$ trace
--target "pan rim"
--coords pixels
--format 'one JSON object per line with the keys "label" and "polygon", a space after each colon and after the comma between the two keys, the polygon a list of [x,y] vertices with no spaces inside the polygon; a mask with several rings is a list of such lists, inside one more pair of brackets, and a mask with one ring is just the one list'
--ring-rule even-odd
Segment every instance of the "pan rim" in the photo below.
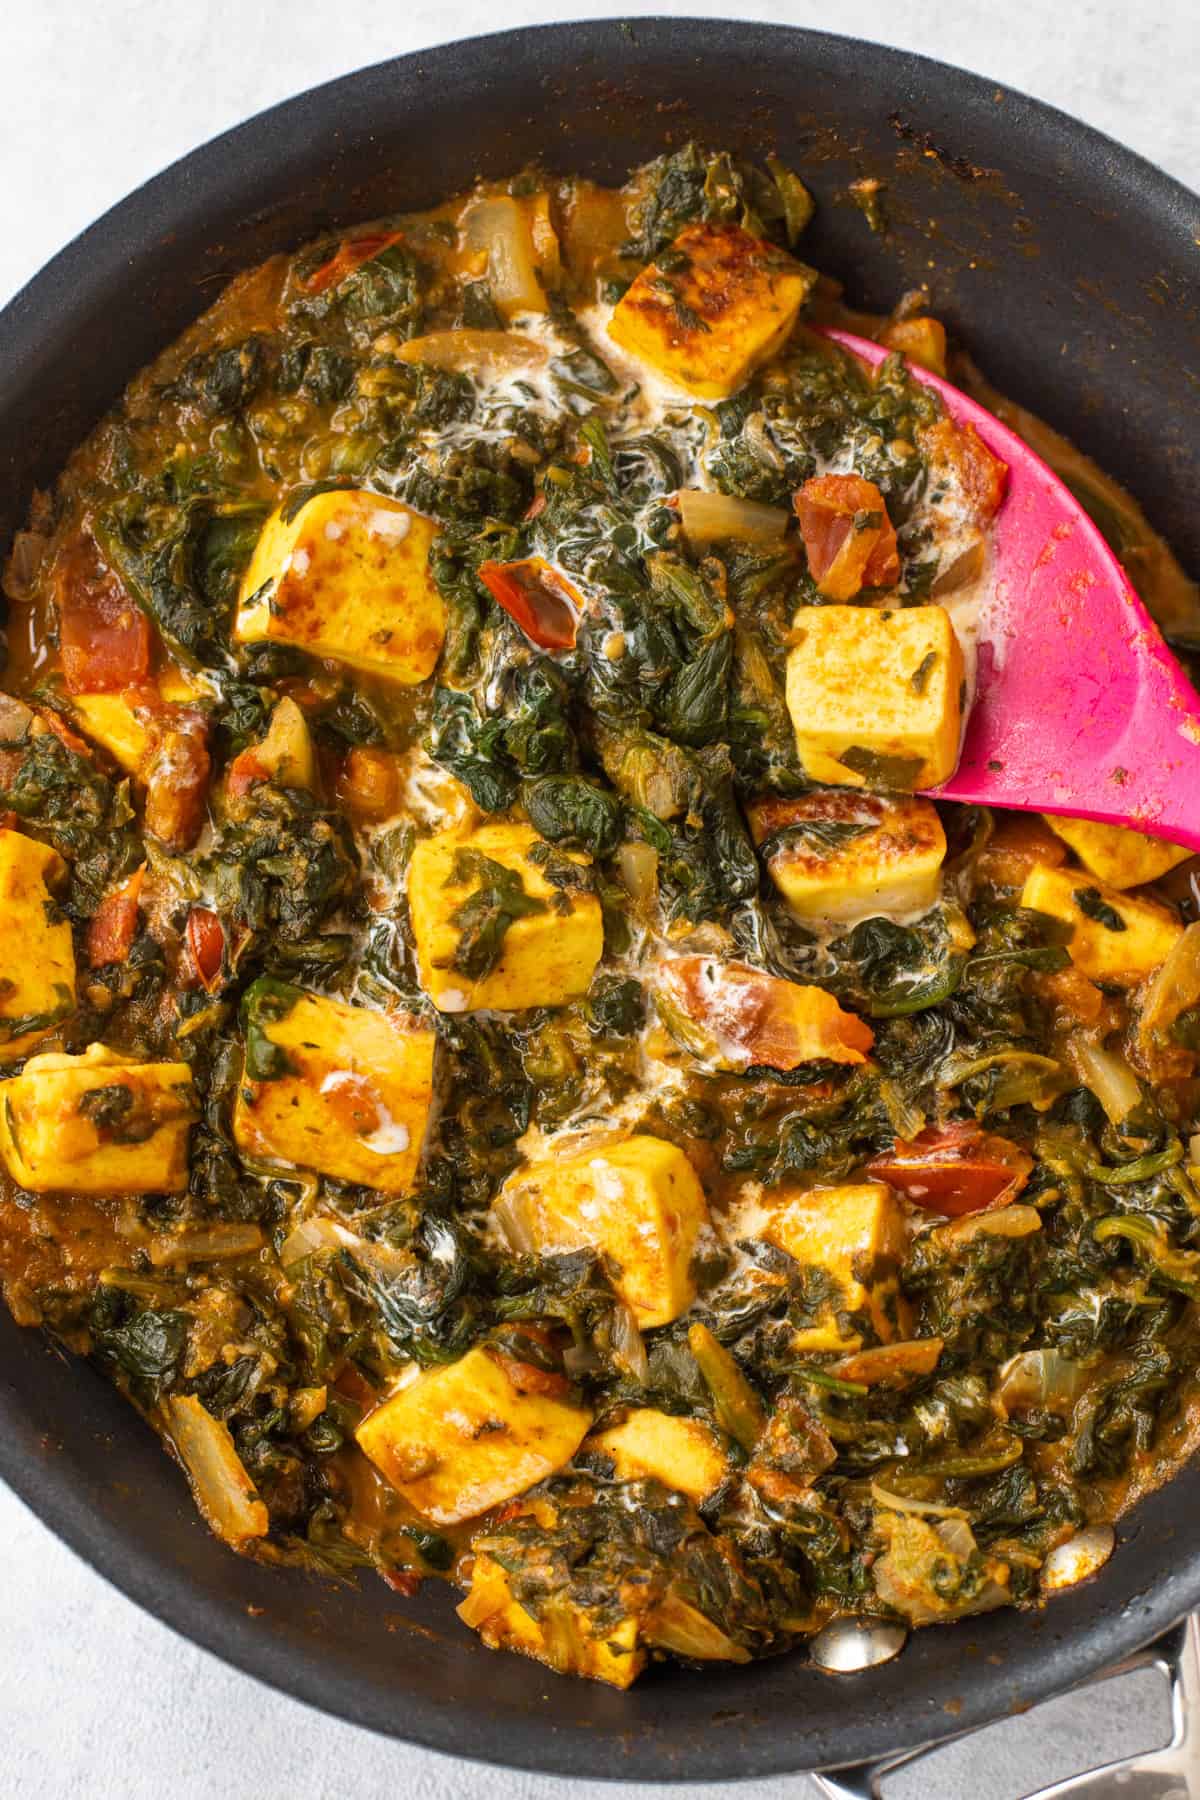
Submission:
{"label": "pan rim", "polygon": [[[272,1638],[226,1600],[147,1550],[135,1532],[105,1518],[37,1451],[34,1429],[18,1417],[16,1431],[0,1433],[0,1476],[51,1530],[116,1588],[172,1630],[259,1681],[356,1725],[470,1760],[552,1774],[666,1782],[761,1777],[841,1764],[906,1746],[863,1723],[851,1751],[814,1762],[804,1759],[801,1732],[776,1720],[755,1751],[721,1761],[708,1737],[670,1764],[647,1738],[626,1769],[616,1773],[607,1733],[564,1735],[540,1719],[492,1719],[480,1738],[464,1738],[461,1715],[418,1696],[395,1693],[397,1717],[386,1715],[381,1699],[357,1694],[281,1637]],[[630,50],[621,19],[612,17],[476,34],[381,61],[296,93],[197,146],[123,197],[55,254],[0,310],[0,417],[4,412],[10,373],[70,317],[77,295],[119,285],[132,257],[152,260],[162,227],[231,202],[233,165],[292,137],[305,110],[343,100],[394,73],[449,66],[464,53],[504,58],[501,46],[543,45],[565,57],[589,41]],[[634,31],[683,56],[702,34],[733,30],[762,42],[843,58],[865,51],[897,81],[919,81],[961,109],[990,103],[999,84],[944,62],[867,40],[787,25],[693,16],[653,15],[632,20]],[[1184,185],[1142,156],[1049,104],[1003,86],[1014,124],[1033,126],[1075,163],[1097,163],[1107,192],[1151,206],[1155,222],[1194,232],[1200,202]],[[1200,1580],[1176,1568],[1149,1596],[1136,1594],[1114,1612],[1103,1648],[1078,1633],[1055,1645],[1052,1668],[1044,1646],[1036,1678],[1023,1684],[1022,1698],[1046,1699],[1136,1650],[1173,1623],[1200,1595]],[[949,1737],[1000,1716],[1001,1706],[969,1693],[953,1718],[936,1705],[915,1724],[911,1744]],[[10,1411],[6,1385],[0,1375],[0,1418]],[[703,1674],[678,1676],[681,1681],[709,1681]]]}

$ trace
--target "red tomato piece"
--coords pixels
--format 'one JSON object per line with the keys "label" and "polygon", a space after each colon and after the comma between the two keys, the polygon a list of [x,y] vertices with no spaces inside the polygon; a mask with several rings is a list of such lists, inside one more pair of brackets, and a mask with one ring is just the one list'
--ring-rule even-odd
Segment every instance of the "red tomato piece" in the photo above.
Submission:
{"label": "red tomato piece", "polygon": [[222,973],[225,943],[225,935],[219,916],[207,907],[193,907],[189,913],[185,929],[185,937],[188,954],[200,984],[210,993],[218,986]]}
{"label": "red tomato piece", "polygon": [[88,927],[86,944],[89,967],[93,969],[127,961],[136,934],[140,898],[145,872],[144,864],[120,886],[104,896]]}
{"label": "red tomato piece", "polygon": [[70,693],[117,692],[145,681],[149,675],[152,642],[150,624],[115,573],[104,566],[91,539],[81,539],[68,546],[57,559],[52,583],[58,612],[62,664],[66,687]]}
{"label": "red tomato piece", "polygon": [[896,536],[882,493],[876,485],[854,474],[811,477],[795,494],[793,501],[811,572],[820,592],[831,600],[851,600],[863,587],[892,588],[899,582],[900,564]]}
{"label": "red tomato piece", "polygon": [[573,648],[576,641],[579,617],[583,609],[583,598],[554,567],[538,557],[504,563],[485,561],[479,567],[479,577],[492,596],[534,644],[550,650]]}
{"label": "red tomato piece", "polygon": [[303,284],[308,293],[318,294],[339,283],[360,266],[373,259],[402,238],[402,232],[370,234],[344,241],[332,257],[319,267]]}
{"label": "red tomato piece", "polygon": [[381,1568],[379,1572],[384,1582],[392,1589],[407,1598],[411,1598],[419,1592],[422,1584],[422,1576],[412,1571]]}
{"label": "red tomato piece", "polygon": [[987,1133],[971,1120],[923,1130],[912,1142],[896,1138],[892,1151],[876,1157],[868,1166],[870,1175],[889,1184],[914,1204],[946,1216],[959,1216],[1010,1202],[1021,1191],[1034,1164],[1030,1155],[1002,1136]]}
{"label": "red tomato piece", "polygon": [[207,744],[208,723],[203,714],[188,708],[166,708],[142,773],[146,784],[145,824],[148,832],[173,850],[186,850],[193,846],[203,826],[211,762]]}
{"label": "red tomato piece", "polygon": [[963,496],[971,522],[981,530],[990,525],[1003,500],[1009,467],[988,449],[972,424],[961,424],[944,417],[923,433],[923,442],[932,465],[942,462],[950,466]]}
{"label": "red tomato piece", "polygon": [[268,773],[265,765],[258,755],[258,746],[251,746],[238,754],[229,765],[226,775],[226,796],[231,799],[241,798],[257,783],[267,779]]}

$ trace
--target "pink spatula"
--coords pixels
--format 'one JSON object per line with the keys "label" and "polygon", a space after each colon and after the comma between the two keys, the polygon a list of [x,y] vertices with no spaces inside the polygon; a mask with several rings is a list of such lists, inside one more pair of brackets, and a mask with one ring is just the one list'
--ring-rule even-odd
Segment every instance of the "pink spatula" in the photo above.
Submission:
{"label": "pink spatula", "polygon": [[[949,416],[973,425],[988,448],[1008,466],[1007,490],[994,524],[990,598],[985,603],[979,637],[977,686],[958,769],[936,796],[960,802],[1074,815],[1138,829],[1200,851],[1200,703],[1110,548],[1074,496],[1025,442],[963,392],[913,364],[912,375],[938,393]],[[831,328],[825,334],[874,368],[890,353],[875,342]]]}

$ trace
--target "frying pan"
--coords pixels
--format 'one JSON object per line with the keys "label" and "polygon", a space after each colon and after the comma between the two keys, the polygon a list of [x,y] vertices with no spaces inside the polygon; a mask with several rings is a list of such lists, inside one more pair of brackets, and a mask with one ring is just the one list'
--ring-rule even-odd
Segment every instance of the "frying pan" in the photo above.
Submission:
{"label": "frying pan", "polygon": [[[467,41],[372,67],[280,105],[182,160],[119,205],[57,257],[0,315],[0,552],[30,500],[136,371],[184,328],[237,270],[332,227],[427,203],[532,159],[608,180],[691,135],[753,155],[773,148],[802,171],[820,203],[804,254],[845,280],[854,301],[886,310],[907,286],[930,281],[937,311],[1005,391],[1044,414],[1132,489],[1187,563],[1200,570],[1200,320],[1195,283],[1200,201],[1146,163],[1068,117],[960,71],[893,50],[800,30],[722,21],[641,19],[535,28]],[[368,1574],[357,1587],[257,1567],[230,1554],[198,1522],[180,1474],[106,1381],[4,1316],[0,1323],[0,1472],[50,1527],[129,1596],[181,1632],[254,1676],[346,1719],[447,1752],[564,1775],[715,1781],[850,1763],[977,1725],[1095,1674],[1151,1639],[1200,1600],[1200,1470],[1189,1468],[1124,1521],[1118,1551],[1101,1576],[1029,1615],[1009,1611],[916,1635],[895,1663],[853,1676],[824,1676],[797,1655],[743,1667],[655,1671],[624,1695],[483,1648],[454,1618],[440,1585],[404,1601]],[[875,236],[845,191],[858,176],[880,177],[888,230]]]}

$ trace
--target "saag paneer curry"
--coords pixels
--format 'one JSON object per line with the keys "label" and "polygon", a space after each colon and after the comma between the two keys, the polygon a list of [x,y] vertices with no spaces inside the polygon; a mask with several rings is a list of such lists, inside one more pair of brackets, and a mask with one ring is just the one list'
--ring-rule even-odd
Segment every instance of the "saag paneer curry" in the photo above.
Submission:
{"label": "saag paneer curry", "polygon": [[[35,508],[8,561],[9,651],[0,736],[0,1272],[11,1311],[102,1367],[178,1457],[206,1522],[235,1550],[328,1573],[373,1568],[402,1593],[432,1575],[465,1589],[459,1614],[489,1644],[625,1687],[651,1658],[743,1661],[791,1646],[845,1613],[933,1623],[1039,1597],[1050,1553],[1166,1476],[1193,1444],[1200,1288],[1200,930],[1184,852],[1127,831],[936,804],[918,794],[952,772],[974,678],[974,631],[1005,470],[912,376],[905,357],[945,370],[946,338],[922,294],[869,321],[799,257],[812,201],[795,173],[686,147],[636,172],[621,192],[535,173],[281,257],[246,275],[130,389]],[[1168,630],[1196,641],[1196,593],[1123,493],[1026,414],[1016,418],[1092,505]],[[813,328],[841,319],[895,350],[874,378]]]}

